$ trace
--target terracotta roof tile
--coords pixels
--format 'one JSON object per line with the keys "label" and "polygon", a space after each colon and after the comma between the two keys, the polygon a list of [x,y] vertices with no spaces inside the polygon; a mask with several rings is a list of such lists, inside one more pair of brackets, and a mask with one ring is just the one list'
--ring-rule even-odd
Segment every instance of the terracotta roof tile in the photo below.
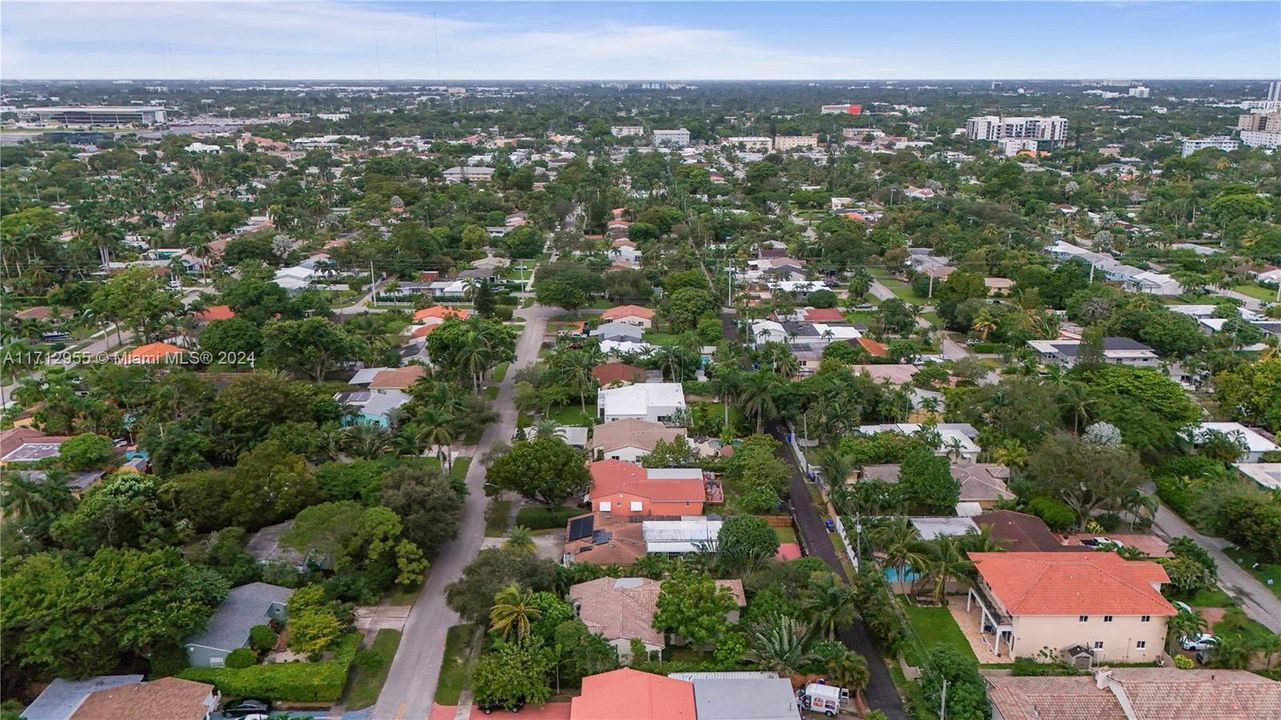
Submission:
{"label": "terracotta roof tile", "polygon": [[1167,616],[1175,614],[1175,610],[1154,585],[1170,581],[1164,569],[1155,562],[1124,560],[1114,553],[1100,552],[998,552],[994,553],[969,553],[981,577],[990,586],[998,601],[1013,615],[1076,615],[1080,614],[1149,615]]}
{"label": "terracotta roof tile", "polygon": [[205,704],[215,689],[212,685],[169,677],[153,681],[120,686],[90,693],[68,720],[153,720],[164,717],[168,720],[202,720],[213,708]]}
{"label": "terracotta roof tile", "polygon": [[390,370],[386,370],[377,374],[369,384],[370,389],[393,389],[406,390],[426,374],[426,369],[420,365],[407,365],[407,366]]}
{"label": "terracotta roof tile", "polygon": [[646,468],[633,463],[616,460],[594,461],[590,466],[592,481],[590,494],[593,498],[625,493],[660,502],[706,502],[706,487],[702,479],[674,479],[650,480]]}
{"label": "terracotta roof tile", "polygon": [[600,365],[593,368],[592,375],[601,385],[607,386],[616,382],[637,382],[643,380],[646,372],[641,368],[624,363],[613,362]]}
{"label": "terracotta roof tile", "polygon": [[207,323],[208,321],[230,319],[236,317],[236,313],[227,305],[216,305],[208,308],[204,311],[197,314],[196,318]]}
{"label": "terracotta roof tile", "polygon": [[628,668],[583,678],[582,694],[572,700],[571,717],[575,720],[696,720],[693,684],[688,682],[642,672]]}
{"label": "terracotta roof tile", "polygon": [[607,309],[601,315],[602,319],[607,320],[611,320],[624,317],[638,317],[646,319],[652,319],[656,313],[651,309],[634,305],[624,305]]}

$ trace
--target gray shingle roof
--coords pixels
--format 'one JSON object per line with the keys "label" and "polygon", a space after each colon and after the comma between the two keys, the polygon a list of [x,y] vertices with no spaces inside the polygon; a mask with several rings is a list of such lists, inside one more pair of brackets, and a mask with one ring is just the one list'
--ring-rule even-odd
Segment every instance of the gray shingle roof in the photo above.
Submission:
{"label": "gray shingle roof", "polygon": [[188,639],[185,644],[230,651],[245,645],[251,628],[269,621],[268,611],[273,603],[285,604],[293,593],[292,589],[260,582],[255,582],[232,589],[208,623],[205,631]]}
{"label": "gray shingle roof", "polygon": [[115,675],[111,676],[101,676],[79,681],[71,681],[60,678],[54,680],[20,716],[26,720],[68,720],[90,693],[124,685],[138,683],[143,680],[143,675]]}

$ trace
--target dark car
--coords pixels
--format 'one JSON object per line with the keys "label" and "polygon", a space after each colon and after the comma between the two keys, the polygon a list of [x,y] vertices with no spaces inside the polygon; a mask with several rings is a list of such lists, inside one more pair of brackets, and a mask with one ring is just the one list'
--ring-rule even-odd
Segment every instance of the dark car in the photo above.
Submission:
{"label": "dark car", "polygon": [[510,706],[500,701],[493,699],[486,699],[477,701],[477,706],[484,714],[491,714],[496,710],[508,710],[509,712],[518,713],[523,707],[526,701],[522,698],[517,700]]}
{"label": "dark car", "polygon": [[266,701],[254,699],[243,699],[227,703],[223,708],[222,712],[225,717],[230,719],[235,718],[244,718],[254,715],[265,715],[271,713],[271,704]]}

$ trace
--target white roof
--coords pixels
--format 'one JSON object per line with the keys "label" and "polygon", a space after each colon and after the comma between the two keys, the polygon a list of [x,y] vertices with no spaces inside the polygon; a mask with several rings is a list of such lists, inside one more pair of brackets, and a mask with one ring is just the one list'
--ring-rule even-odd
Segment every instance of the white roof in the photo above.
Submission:
{"label": "white roof", "polygon": [[615,354],[622,355],[634,354],[641,355],[648,355],[654,351],[655,346],[645,342],[625,341],[605,340],[600,342],[600,348],[603,353],[607,355]]}
{"label": "white roof", "polygon": [[686,406],[682,385],[678,383],[639,383],[627,386],[600,390],[598,394],[598,406],[603,409],[605,415],[640,416],[647,415],[651,407],[659,407],[682,408]]}
{"label": "white roof", "polygon": [[1205,434],[1212,431],[1222,433],[1232,438],[1241,438],[1245,443],[1245,447],[1248,452],[1268,452],[1281,450],[1281,447],[1253,429],[1236,422],[1207,422],[1194,426],[1191,430],[1191,436],[1194,443],[1202,441]]}
{"label": "white roof", "polygon": [[[978,435],[977,430],[971,425],[967,423],[942,423],[934,427],[942,442],[941,450],[947,450],[953,440],[957,441],[962,454],[974,454],[980,452],[981,448],[973,441]],[[856,430],[862,434],[874,434],[882,432],[896,432],[906,435],[914,435],[922,429],[923,425],[911,423],[894,423],[886,424],[861,426]]]}
{"label": "white roof", "polygon": [[910,522],[924,541],[946,536],[958,536],[972,533],[976,534],[980,531],[974,521],[967,517],[911,517]]}
{"label": "white roof", "polygon": [[718,520],[710,520],[701,516],[692,516],[673,521],[644,521],[642,529],[648,553],[688,553],[701,551],[718,538],[723,522]]}
{"label": "white roof", "polygon": [[811,325],[819,332],[820,337],[827,335],[830,331],[831,337],[835,340],[842,340],[857,339],[863,336],[855,327],[847,325],[833,325],[817,323]]}
{"label": "white roof", "polygon": [[367,385],[372,382],[375,376],[379,373],[391,368],[383,367],[374,367],[360,369],[349,379],[348,384],[353,385]]}
{"label": "white roof", "polygon": [[1281,490],[1281,463],[1239,463],[1235,465],[1242,474],[1253,480],[1265,489],[1276,490]]}

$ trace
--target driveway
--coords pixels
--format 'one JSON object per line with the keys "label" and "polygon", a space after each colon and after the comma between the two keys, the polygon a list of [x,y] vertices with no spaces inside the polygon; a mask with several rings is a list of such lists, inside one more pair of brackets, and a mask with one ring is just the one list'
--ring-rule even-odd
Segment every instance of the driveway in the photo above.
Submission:
{"label": "driveway", "polygon": [[[445,604],[445,586],[462,575],[462,569],[478,554],[484,535],[484,517],[487,499],[483,491],[485,469],[480,462],[472,462],[465,477],[469,493],[464,506],[458,537],[444,547],[432,564],[428,579],[406,621],[402,640],[377,703],[370,716],[374,720],[425,720],[430,714],[441,665],[447,628],[459,622],[458,615]],[[513,402],[513,371],[535,362],[546,329],[547,318],[561,312],[553,307],[536,306],[515,311],[527,320],[517,343],[517,358],[502,382],[492,408],[499,416],[499,420],[489,425],[482,435],[473,456],[480,457],[497,445],[508,442],[516,430],[516,413]]]}
{"label": "driveway", "polygon": [[1216,562],[1221,587],[1238,602],[1249,617],[1261,623],[1274,632],[1281,633],[1281,599],[1223,552],[1231,543],[1220,538],[1203,535],[1167,507],[1160,503],[1152,525],[1157,533],[1168,540],[1183,536],[1188,537],[1207,550]]}

